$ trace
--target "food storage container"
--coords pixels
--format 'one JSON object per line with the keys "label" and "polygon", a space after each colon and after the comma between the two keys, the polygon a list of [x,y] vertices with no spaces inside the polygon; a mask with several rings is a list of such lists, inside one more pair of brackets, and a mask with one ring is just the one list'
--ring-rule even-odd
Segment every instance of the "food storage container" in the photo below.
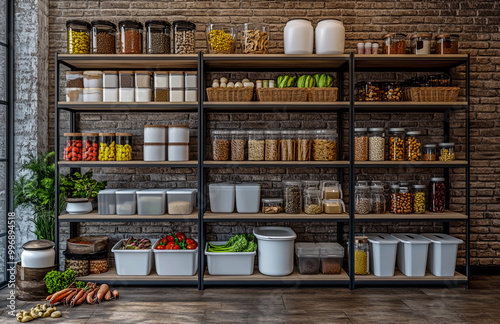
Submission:
{"label": "food storage container", "polygon": [[174,54],[195,54],[195,35],[196,25],[188,21],[179,21],[173,21],[174,37],[173,43],[174,45]]}
{"label": "food storage container", "polygon": [[428,251],[430,240],[418,234],[404,233],[400,234],[392,234],[399,242],[397,249],[397,266],[400,271],[407,276],[424,276],[425,274]]}
{"label": "food storage container", "polygon": [[119,89],[117,88],[103,88],[103,102],[118,102],[119,100]]}
{"label": "food storage container", "polygon": [[198,79],[197,75],[198,75],[196,71],[188,71],[184,72],[184,88],[198,89]]}
{"label": "food storage container", "polygon": [[135,72],[133,71],[119,71],[119,84],[120,88],[135,88]]}
{"label": "food storage container", "polygon": [[431,44],[431,34],[427,33],[419,33],[421,34],[416,34],[411,36],[411,44],[412,54],[423,55],[428,55],[430,54]]}
{"label": "food storage container", "polygon": [[458,42],[459,36],[454,34],[441,34],[443,35],[438,35],[435,37],[436,43],[436,54],[458,54]]}
{"label": "food storage container", "polygon": [[392,193],[391,194],[391,213],[400,214],[411,214],[413,209],[412,206],[412,200],[411,193],[407,184],[400,184],[391,186]]}
{"label": "food storage container", "polygon": [[449,235],[438,233],[425,233],[421,235],[431,241],[429,248],[427,262],[427,269],[436,276],[455,276],[455,270],[458,246],[459,244],[463,243],[463,241]]}
{"label": "food storage container", "polygon": [[268,52],[269,32],[269,27],[267,24],[259,23],[245,23],[241,25],[242,37],[242,42],[241,44],[243,54],[265,54]]}
{"label": "food storage container", "polygon": [[277,131],[268,130],[264,132],[265,138],[265,160],[268,161],[276,161],[280,160],[281,155],[280,154],[280,133],[281,132]]}
{"label": "food storage container", "polygon": [[144,143],[144,153],[143,160],[146,161],[166,161],[166,144],[164,143]]}
{"label": "food storage container", "polygon": [[280,148],[281,158],[279,158],[283,161],[292,161],[296,160],[296,156],[297,152],[296,147],[296,135],[295,131],[286,130],[281,131]]}
{"label": "food storage container", "polygon": [[423,146],[423,161],[436,161],[436,144],[426,144],[424,145]]}
{"label": "food storage container", "polygon": [[135,88],[135,102],[151,102],[152,100],[152,90],[149,88]]}
{"label": "food storage container", "polygon": [[344,248],[338,243],[316,243],[320,251],[321,273],[326,274],[340,274],[342,270],[343,261],[344,253]]}
{"label": "food storage container", "polygon": [[154,143],[165,143],[166,141],[166,129],[167,127],[163,125],[145,125],[144,128],[144,142],[145,144]]}
{"label": "food storage container", "polygon": [[132,159],[132,138],[133,134],[131,133],[117,133],[115,134],[116,138],[116,161],[131,161]]}
{"label": "food storage container", "polygon": [[260,191],[260,184],[252,183],[242,183],[240,184],[236,184],[236,209],[238,213],[259,213]]}
{"label": "food storage container", "polygon": [[305,19],[292,19],[287,22],[284,29],[284,50],[285,54],[313,54],[314,36],[314,30],[311,22]]}
{"label": "food storage container", "polygon": [[389,159],[392,161],[404,161],[405,139],[405,128],[389,128]]}
{"label": "food storage container", "polygon": [[368,186],[356,186],[355,193],[355,213],[360,214],[367,214],[371,212],[371,199],[370,190]]}
{"label": "food storage container", "polygon": [[359,82],[355,84],[356,101],[382,101],[383,90],[381,90],[380,83],[376,82]]}
{"label": "food storage container", "polygon": [[133,88],[120,88],[119,91],[119,102],[134,102],[135,100],[135,89]]}
{"label": "food storage container", "polygon": [[169,125],[168,127],[167,125],[168,131],[168,143],[181,143],[188,144],[189,142],[189,125]]}
{"label": "food storage container", "polygon": [[405,142],[405,160],[410,161],[420,161],[422,157],[422,149],[421,132],[419,131],[410,131],[406,133]]}
{"label": "food storage container", "polygon": [[116,193],[119,189],[105,189],[98,192],[98,214],[101,215],[112,215],[116,214]]}
{"label": "food storage container", "polygon": [[168,214],[177,215],[189,215],[193,212],[194,208],[194,204],[196,197],[196,192],[192,189],[172,189],[167,191],[167,198]]}
{"label": "food storage container", "polygon": [[439,161],[451,161],[455,160],[455,155],[454,150],[455,152],[455,147],[454,143],[440,143],[438,144],[439,150]]}
{"label": "food storage container", "polygon": [[401,34],[391,33],[384,36],[384,54],[405,54],[406,48],[405,39],[406,41],[406,34]]}
{"label": "food storage container", "polygon": [[243,130],[232,130],[231,132],[230,130],[231,140],[231,149],[230,147],[231,155],[231,160],[234,161],[244,161],[245,159],[246,144],[247,132]]}
{"label": "food storage container", "polygon": [[196,274],[198,266],[198,252],[199,248],[192,250],[165,250],[153,249],[155,261],[155,266],[157,274],[161,276],[193,276]]}
{"label": "food storage container", "polygon": [[89,255],[89,273],[92,274],[97,274],[104,273],[108,271],[108,251],[107,249],[102,251],[95,253]]}
{"label": "food storage container", "polygon": [[386,203],[383,185],[377,183],[373,184],[372,182],[371,191],[371,212],[375,213],[376,214],[384,214],[385,212]]}
{"label": "food storage container", "polygon": [[267,227],[262,227],[254,228],[253,233],[258,241],[258,258],[259,270],[262,274],[270,276],[287,276],[293,272],[294,242],[296,235],[292,229],[287,227],[276,227],[271,226]]}
{"label": "food storage container", "polygon": [[317,189],[304,189],[303,200],[303,204],[304,212],[307,214],[320,214],[323,212],[322,203],[321,191]]}
{"label": "food storage container", "polygon": [[230,156],[230,132],[225,130],[212,130],[212,153],[214,161],[225,161],[229,160]]}
{"label": "food storage container", "polygon": [[295,253],[297,269],[300,274],[306,274],[310,275],[313,274],[318,274],[320,270],[320,250],[316,243],[302,242],[296,242],[295,245]]}
{"label": "food storage container", "polygon": [[388,82],[383,84],[383,93],[382,100],[385,101],[391,102],[398,101],[402,101],[403,99],[403,93],[401,85],[399,82]]}
{"label": "food storage container", "polygon": [[109,21],[97,20],[91,22],[92,30],[92,54],[116,54],[116,45],[115,45],[117,26]]}
{"label": "food storage container", "polygon": [[176,162],[183,161],[188,161],[189,159],[189,144],[179,143],[169,143],[168,146],[168,161]]}
{"label": "food storage container", "polygon": [[367,237],[369,242],[370,268],[375,276],[380,276],[385,277],[394,276],[396,257],[399,240],[389,234],[369,234]]}
{"label": "food storage container", "polygon": [[302,180],[302,185],[303,189],[313,189],[320,190],[320,181],[312,180],[304,180],[303,182]]}
{"label": "food storage container", "polygon": [[321,189],[323,194],[322,198],[327,199],[342,199],[343,195],[341,187],[338,181],[322,181],[321,185]]}
{"label": "food storage container", "polygon": [[364,236],[355,236],[354,243],[354,273],[357,275],[367,275],[370,273],[369,262],[369,252],[368,237]]}
{"label": "food storage container", "polygon": [[132,189],[122,189],[116,191],[116,214],[121,215],[132,215],[136,213],[137,200],[136,199],[136,190]]}
{"label": "food storage container", "polygon": [[412,186],[412,197],[413,209],[413,213],[420,214],[422,214],[426,212],[426,186],[424,185],[416,184]]}
{"label": "food storage container", "polygon": [[285,208],[284,206],[285,213],[292,214],[297,214],[301,213],[302,209],[302,198],[301,185],[300,181],[283,181],[284,192],[284,196]]}
{"label": "food storage container", "polygon": [[441,177],[434,177],[430,179],[429,188],[429,212],[445,212],[446,194],[445,178]]}
{"label": "food storage container", "polygon": [[184,89],[184,82],[185,84],[184,76],[184,72],[174,71],[169,73],[169,87],[172,88],[180,89]]}
{"label": "food storage container", "polygon": [[151,72],[147,71],[135,71],[135,87],[138,88],[151,88],[151,76],[152,76]]}
{"label": "food storage container", "polygon": [[283,199],[281,198],[265,198],[267,199],[262,199],[262,213],[267,214],[273,214],[282,213],[284,209],[283,208]]}
{"label": "food storage container", "polygon": [[120,50],[121,54],[142,54],[142,42],[143,26],[140,22],[128,20],[119,22],[120,36]]}
{"label": "food storage container", "polygon": [[103,86],[103,72],[101,71],[84,71],[83,74],[83,78],[84,88],[102,88]]}
{"label": "food storage container", "polygon": [[185,96],[185,89],[182,88],[180,89],[171,88],[169,91],[169,101],[172,102],[184,102]]}
{"label": "food storage container", "polygon": [[103,88],[118,88],[119,86],[118,76],[118,72],[116,71],[103,71],[103,84],[102,82]]}
{"label": "food storage container", "polygon": [[157,102],[169,102],[170,100],[170,93],[169,89],[163,89],[155,88],[154,93],[154,101]]}
{"label": "food storage container", "polygon": [[83,102],[83,88],[66,88],[66,102]]}
{"label": "food storage container", "polygon": [[159,21],[151,20],[146,22],[147,38],[146,50],[147,54],[170,54],[170,36],[171,26],[169,22],[163,21]]}
{"label": "food storage container", "polygon": [[345,34],[345,28],[343,24],[340,20],[336,19],[326,19],[318,22],[315,31],[315,42],[316,54],[333,54],[335,55],[344,54]]}
{"label": "food storage container", "polygon": [[71,269],[75,272],[75,276],[78,277],[88,276],[90,273],[90,263],[88,254],[78,254],[70,253],[67,251],[63,252],[65,259],[65,270]]}
{"label": "food storage container", "polygon": [[184,94],[184,102],[197,102],[198,100],[198,89],[186,88],[185,87]]}
{"label": "food storage container", "polygon": [[264,132],[260,130],[249,130],[248,133],[248,161],[260,161],[264,160],[265,154],[265,143]]}
{"label": "food storage container", "polygon": [[34,240],[24,243],[22,247],[23,251],[21,254],[21,266],[25,268],[46,268],[53,267],[55,263],[55,252],[54,247],[55,245],[53,241],[41,239],[43,240]]}
{"label": "food storage container", "polygon": [[115,161],[116,159],[116,150],[115,133],[99,133],[99,161]]}
{"label": "food storage container", "polygon": [[312,143],[312,154],[313,160],[318,161],[328,161],[337,160],[337,135],[336,131],[332,130],[315,130],[315,137]]}
{"label": "food storage container", "polygon": [[66,161],[82,161],[82,133],[64,133],[63,135],[65,139],[65,146],[63,152],[63,159]]}
{"label": "food storage container", "polygon": [[210,202],[210,210],[214,213],[231,213],[234,211],[235,199],[235,185],[230,183],[217,183],[213,184],[209,184]]}
{"label": "food storage container", "polygon": [[205,247],[205,254],[207,257],[207,267],[210,275],[241,275],[248,276],[253,274],[254,270],[254,263],[256,252],[229,252],[225,253],[221,252],[208,252],[208,243],[216,245],[224,245],[227,241],[213,241],[207,243]]}
{"label": "food storage container", "polygon": [[165,214],[166,210],[166,189],[147,189],[145,190],[141,190],[136,192],[137,196],[137,205],[138,215],[161,215]]}
{"label": "food storage container", "polygon": [[83,88],[83,102],[102,102],[103,100],[103,89],[101,88]]}
{"label": "food storage container", "polygon": [[323,211],[327,214],[340,214],[345,212],[345,206],[344,202],[340,199],[323,199],[322,201]]}
{"label": "food storage container", "polygon": [[82,133],[82,138],[83,138],[81,150],[82,154],[82,160],[85,161],[98,161],[98,145],[99,133]]}
{"label": "food storage container", "polygon": [[[114,255],[117,275],[121,275],[132,276],[132,275],[139,276],[147,276],[151,271],[153,264],[153,249],[131,250],[122,250],[123,245],[125,240],[120,240],[114,247],[113,245],[112,251]],[[152,246],[153,248],[155,245],[157,240],[151,240]]]}
{"label": "food storage container", "polygon": [[216,24],[208,24],[206,29],[207,37],[207,46],[210,54],[233,54],[235,53],[237,33],[237,27],[228,25]]}
{"label": "food storage container", "polygon": [[81,71],[67,71],[66,74],[66,88],[82,88],[84,87],[83,76],[83,72]]}
{"label": "food storage container", "polygon": [[155,71],[154,74],[154,85],[155,89],[168,89],[169,87],[169,72],[163,71]]}
{"label": "food storage container", "polygon": [[84,21],[76,20],[68,20],[66,24],[68,36],[68,54],[90,54],[90,24]]}
{"label": "food storage container", "polygon": [[354,131],[355,147],[355,151],[354,160],[357,161],[367,161],[368,159],[368,141],[367,128],[355,128]]}
{"label": "food storage container", "polygon": [[311,160],[312,150],[312,141],[313,139],[312,132],[308,130],[300,130],[296,132],[297,136],[297,161],[307,161]]}

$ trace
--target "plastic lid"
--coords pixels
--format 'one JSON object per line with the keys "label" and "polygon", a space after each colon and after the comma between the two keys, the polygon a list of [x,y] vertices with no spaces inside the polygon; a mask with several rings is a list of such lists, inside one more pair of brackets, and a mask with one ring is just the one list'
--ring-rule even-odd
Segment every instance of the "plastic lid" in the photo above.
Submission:
{"label": "plastic lid", "polygon": [[167,194],[170,195],[170,194],[174,195],[191,194],[197,191],[196,189],[182,188],[177,188],[175,189],[171,189],[167,191]]}
{"label": "plastic lid", "polygon": [[414,187],[412,188],[417,189],[426,189],[426,186],[421,184],[416,184],[412,186]]}
{"label": "plastic lid", "polygon": [[307,188],[305,190],[304,188],[304,193],[307,193],[312,195],[316,195],[320,196],[321,195],[321,191],[319,189]]}
{"label": "plastic lid", "polygon": [[354,132],[366,132],[369,130],[366,128],[354,128]]}
{"label": "plastic lid", "polygon": [[305,180],[301,182],[306,186],[319,186],[320,182],[316,180]]}
{"label": "plastic lid", "polygon": [[405,132],[405,129],[403,128],[389,128],[389,132],[391,133],[398,132]]}
{"label": "plastic lid", "polygon": [[383,128],[368,128],[368,131],[371,132],[383,132],[386,130]]}
{"label": "plastic lid", "polygon": [[114,194],[118,191],[123,189],[103,189],[105,190],[100,190],[98,194],[99,195],[104,194],[102,195],[107,194]]}
{"label": "plastic lid", "polygon": [[239,183],[241,184],[236,184],[236,189],[260,189],[260,184],[254,183]]}
{"label": "plastic lid", "polygon": [[127,27],[142,29],[143,29],[143,25],[139,22],[131,20],[123,20],[125,21],[120,21],[119,24],[120,28],[124,26],[124,25],[128,25]]}
{"label": "plastic lid", "polygon": [[343,200],[341,199],[323,199],[322,202],[325,203],[339,203],[343,204]]}
{"label": "plastic lid", "polygon": [[74,136],[82,136],[82,133],[64,133],[63,136],[71,137]]}
{"label": "plastic lid", "polygon": [[189,128],[189,125],[170,125],[168,126],[166,127],[168,128]]}
{"label": "plastic lid", "polygon": [[369,234],[367,235],[369,243],[384,244],[395,244],[399,243],[399,240],[398,240],[393,236],[389,234],[385,233],[380,234],[376,233],[378,234]]}
{"label": "plastic lid", "polygon": [[165,195],[167,191],[167,189],[143,189],[145,190],[136,191],[136,194],[139,195],[149,195],[154,194]]}
{"label": "plastic lid", "polygon": [[319,257],[320,252],[319,248],[316,243],[304,242],[297,242],[299,243],[295,243],[295,252],[299,258],[302,255],[312,256],[316,256]]}
{"label": "plastic lid", "polygon": [[121,189],[116,191],[116,194],[136,194],[137,190],[135,189]]}
{"label": "plastic lid", "polygon": [[83,75],[83,71],[68,71],[67,70],[66,75]]}
{"label": "plastic lid", "polygon": [[445,178],[443,177],[434,177],[429,180],[432,182],[444,182],[445,180]]}
{"label": "plastic lid", "polygon": [[195,29],[196,27],[197,26],[193,23],[188,21],[178,20],[177,21],[173,21],[174,28],[175,27],[183,29]]}
{"label": "plastic lid", "polygon": [[167,128],[167,126],[163,125],[144,125],[144,128]]}
{"label": "plastic lid", "polygon": [[354,241],[356,243],[367,243],[368,241],[368,237],[366,236],[355,236]]}
{"label": "plastic lid", "polygon": [[436,144],[425,144],[424,143],[423,148],[436,148]]}
{"label": "plastic lid", "polygon": [[118,71],[103,71],[103,74],[118,74]]}
{"label": "plastic lid", "polygon": [[445,148],[454,147],[455,144],[450,142],[448,143],[439,143],[438,146],[441,147]]}
{"label": "plastic lid", "polygon": [[91,22],[92,27],[95,27],[97,25],[104,25],[109,27],[113,27],[111,28],[116,29],[117,25],[113,23],[108,21],[102,20],[96,20]]}
{"label": "plastic lid", "polygon": [[399,185],[397,184],[393,184],[389,187],[392,189],[399,189]]}
{"label": "plastic lid", "polygon": [[119,71],[119,74],[133,74],[136,72],[132,71]]}
{"label": "plastic lid", "polygon": [[283,203],[283,198],[265,198],[261,199],[261,202],[264,203]]}
{"label": "plastic lid", "polygon": [[49,240],[42,239],[40,240],[34,240],[26,242],[22,247],[25,250],[35,251],[40,250],[46,250],[54,248],[55,244],[55,243]]}
{"label": "plastic lid", "polygon": [[335,242],[333,243],[325,243],[321,242],[323,243],[317,243],[318,247],[320,251],[320,256],[323,257],[337,257],[342,258],[344,255],[344,249],[340,244]]}
{"label": "plastic lid", "polygon": [[88,23],[84,21],[80,20],[70,20],[66,22],[66,26],[69,27],[69,25],[73,24],[78,25],[84,26],[89,29],[90,29],[91,25]]}
{"label": "plastic lid", "polygon": [[[168,144],[164,143],[144,143],[144,146],[165,146]],[[172,145],[171,143],[170,145]]]}
{"label": "plastic lid", "polygon": [[430,240],[434,244],[459,244],[463,243],[463,240],[456,238],[446,234],[438,233],[423,233],[420,235]]}
{"label": "plastic lid", "polygon": [[235,187],[235,185],[230,183],[211,183],[213,184],[209,184],[209,188],[227,189],[234,189]]}
{"label": "plastic lid", "polygon": [[430,244],[431,241],[420,235],[411,233],[400,233],[398,234],[392,234],[392,236],[399,240],[399,241],[403,243],[416,244]]}
{"label": "plastic lid", "polygon": [[415,34],[410,37],[411,39],[423,37],[431,37],[431,34],[429,33],[418,33],[420,34]]}
{"label": "plastic lid", "polygon": [[281,182],[284,184],[282,185],[287,186],[300,186],[301,184],[301,182],[296,180],[286,180]]}
{"label": "plastic lid", "polygon": [[170,28],[171,26],[172,25],[168,22],[166,21],[152,20],[148,20],[150,21],[146,21],[145,24],[146,28],[150,26],[151,25],[159,25],[161,26]]}
{"label": "plastic lid", "polygon": [[90,71],[85,71],[84,70],[83,75],[94,75],[94,74],[98,75],[102,75],[103,73],[102,71],[92,70],[93,71],[88,70]]}
{"label": "plastic lid", "polygon": [[259,227],[253,229],[253,233],[257,239],[262,240],[295,240],[296,236],[295,232],[291,228],[285,227],[279,227],[270,226],[266,227]]}
{"label": "plastic lid", "polygon": [[407,134],[405,135],[412,136],[417,136],[421,135],[421,131],[409,131],[405,133]]}
{"label": "plastic lid", "polygon": [[142,74],[151,76],[152,74],[151,72],[147,71],[139,70],[141,71],[135,71],[135,74],[138,75],[142,75]]}

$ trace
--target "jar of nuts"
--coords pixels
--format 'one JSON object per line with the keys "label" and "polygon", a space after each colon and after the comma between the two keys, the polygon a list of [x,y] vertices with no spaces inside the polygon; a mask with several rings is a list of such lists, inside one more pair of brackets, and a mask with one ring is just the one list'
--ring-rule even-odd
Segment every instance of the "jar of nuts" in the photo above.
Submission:
{"label": "jar of nuts", "polygon": [[420,161],[422,156],[421,131],[410,131],[406,133],[405,144],[405,159],[408,161]]}
{"label": "jar of nuts", "polygon": [[439,148],[439,161],[454,161],[455,159],[455,147],[454,143],[440,143],[438,144]]}
{"label": "jar of nuts", "polygon": [[308,130],[300,130],[298,131],[297,132],[297,160],[300,161],[307,161],[311,160],[312,150],[312,132]]}
{"label": "jar of nuts", "polygon": [[250,130],[248,133],[248,161],[263,161],[265,156],[265,143],[264,132],[261,130]]}
{"label": "jar of nuts", "polygon": [[426,144],[424,145],[423,146],[423,161],[436,161],[436,144]]}
{"label": "jar of nuts", "polygon": [[269,29],[268,25],[264,24],[256,24],[244,23],[242,26],[242,50],[244,54],[266,54],[268,49],[269,35]]}
{"label": "jar of nuts", "polygon": [[284,130],[285,131],[281,131],[280,148],[281,154],[281,161],[292,161],[296,160],[296,154],[297,149],[296,144],[296,135],[294,131]]}
{"label": "jar of nuts", "polygon": [[371,210],[372,212],[377,214],[381,214],[385,213],[386,202],[384,192],[384,188],[382,184],[376,183],[372,183],[371,190]]}
{"label": "jar of nuts", "polygon": [[368,128],[369,136],[369,154],[368,156],[370,161],[384,161],[385,157],[385,128]]}
{"label": "jar of nuts", "polygon": [[370,202],[371,200],[369,187],[364,185],[357,185],[355,191],[355,213],[360,214],[366,214],[370,213],[371,209],[371,204]]}
{"label": "jar of nuts", "polygon": [[391,83],[386,83],[384,84],[383,97],[383,101],[393,102],[397,101],[401,101],[403,100],[403,96],[401,84],[398,82],[389,82]]}
{"label": "jar of nuts", "polygon": [[230,157],[230,132],[225,130],[212,130],[212,143],[213,161],[228,161]]}
{"label": "jar of nuts", "polygon": [[406,41],[406,34],[401,34],[391,33],[384,36],[384,54],[405,54],[406,48],[405,39]]}
{"label": "jar of nuts", "polygon": [[85,254],[74,254],[66,251],[64,252],[65,260],[65,270],[70,269],[74,271],[77,277],[86,276],[88,276],[90,271],[89,264],[89,255]]}
{"label": "jar of nuts", "polygon": [[405,145],[405,128],[389,128],[389,158],[392,161],[405,161],[404,155]]}
{"label": "jar of nuts", "polygon": [[245,152],[246,144],[247,132],[243,130],[234,130],[230,132],[231,136],[231,160],[234,161],[244,161],[245,159]]}
{"label": "jar of nuts", "polygon": [[265,131],[265,160],[268,161],[276,161],[280,160],[281,157],[280,152],[280,133],[281,132],[277,131],[267,130],[269,131]]}
{"label": "jar of nuts", "polygon": [[368,143],[367,128],[355,128],[354,131],[355,146],[354,159],[356,161],[367,161],[368,159]]}
{"label": "jar of nuts", "polygon": [[318,161],[328,161],[337,160],[337,133],[333,130],[316,130],[312,145],[312,152],[313,160]]}
{"label": "jar of nuts", "polygon": [[382,90],[381,92],[379,83],[375,82],[360,82],[356,84],[356,100],[359,101],[382,101]]}
{"label": "jar of nuts", "polygon": [[408,214],[412,213],[412,206],[411,193],[408,187],[405,187],[397,185],[393,185],[391,188],[391,192],[390,209],[391,213],[398,214]]}
{"label": "jar of nuts", "polygon": [[262,199],[262,213],[269,214],[283,213],[283,199],[281,198],[268,198],[266,199]]}
{"label": "jar of nuts", "polygon": [[323,212],[322,206],[321,191],[317,189],[305,189],[304,191],[303,200],[304,212],[307,214],[319,214]]}
{"label": "jar of nuts", "polygon": [[413,185],[412,195],[413,207],[413,213],[421,214],[425,213],[426,209],[426,187],[425,185],[415,184],[417,185]]}
{"label": "jar of nuts", "polygon": [[209,24],[206,31],[207,33],[207,46],[210,54],[235,54],[237,31],[237,27],[227,25],[213,24]]}
{"label": "jar of nuts", "polygon": [[174,54],[195,54],[195,34],[196,26],[194,23],[187,21],[173,21],[174,39]]}
{"label": "jar of nuts", "polygon": [[444,212],[445,210],[446,195],[445,178],[441,177],[430,178],[429,191],[429,212]]}

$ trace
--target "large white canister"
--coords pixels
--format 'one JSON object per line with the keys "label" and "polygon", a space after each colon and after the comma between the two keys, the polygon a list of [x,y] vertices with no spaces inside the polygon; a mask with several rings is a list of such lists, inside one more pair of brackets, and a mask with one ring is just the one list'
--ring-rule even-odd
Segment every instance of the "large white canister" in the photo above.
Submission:
{"label": "large white canister", "polygon": [[314,29],[310,21],[303,19],[293,19],[288,21],[284,29],[284,50],[285,54],[313,54],[314,36]]}
{"label": "large white canister", "polygon": [[260,205],[260,184],[252,183],[243,183],[236,185],[236,208],[238,213],[258,213]]}
{"label": "large white canister", "polygon": [[395,264],[396,260],[397,248],[399,241],[390,234],[371,234],[367,235],[370,245],[370,254],[369,252],[370,260],[370,268],[375,276],[394,276]]}
{"label": "large white canister", "polygon": [[430,240],[431,242],[429,249],[427,261],[427,269],[436,276],[454,276],[455,270],[458,246],[460,244],[464,242],[460,239],[448,235],[439,233],[423,233],[422,236]]}
{"label": "large white canister", "polygon": [[262,227],[254,228],[253,232],[258,241],[258,258],[259,270],[262,274],[270,276],[287,276],[293,272],[294,248],[294,242],[296,235],[292,229],[287,227],[276,227],[270,226],[268,227]]}
{"label": "large white canister", "polygon": [[209,186],[210,204],[210,208],[213,213],[231,213],[234,211],[235,197],[235,185],[230,183],[217,183],[215,184],[210,184]]}
{"label": "large white canister", "polygon": [[318,22],[315,31],[315,36],[316,54],[344,54],[345,38],[345,29],[343,24],[340,20],[334,19],[328,19]]}
{"label": "large white canister", "polygon": [[408,233],[403,233],[399,234],[391,234],[400,241],[397,250],[397,264],[400,271],[407,276],[425,276],[428,248],[431,241],[421,235]]}
{"label": "large white canister", "polygon": [[55,262],[55,257],[54,242],[47,240],[33,240],[25,243],[23,246],[23,251],[21,254],[21,266],[27,268],[46,268],[54,266]]}
{"label": "large white canister", "polygon": [[166,143],[166,126],[162,125],[145,125],[144,128],[144,143]]}

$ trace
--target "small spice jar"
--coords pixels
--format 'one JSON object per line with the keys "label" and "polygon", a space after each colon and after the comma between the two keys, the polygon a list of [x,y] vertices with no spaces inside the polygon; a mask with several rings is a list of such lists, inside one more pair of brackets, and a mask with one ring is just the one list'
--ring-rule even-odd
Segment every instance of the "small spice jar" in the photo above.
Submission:
{"label": "small spice jar", "polygon": [[242,26],[242,43],[241,43],[243,54],[266,54],[268,50],[269,32],[269,26],[265,24],[256,24],[244,23]]}
{"label": "small spice jar", "polygon": [[438,144],[439,150],[439,161],[454,161],[455,159],[455,147],[454,143],[440,143]]}
{"label": "small spice jar", "polygon": [[280,132],[278,131],[265,131],[265,160],[268,161],[276,161],[280,160],[281,155],[280,154]]}
{"label": "small spice jar", "polygon": [[64,133],[65,141],[65,146],[63,152],[63,159],[66,161],[82,161],[82,133]]}
{"label": "small spice jar", "polygon": [[170,23],[164,21],[160,21],[152,20],[146,22],[145,26],[147,31],[147,44],[146,46],[147,50],[147,54],[170,54],[170,37],[171,27]]}
{"label": "small spice jar", "polygon": [[206,32],[207,32],[207,46],[210,54],[235,54],[237,31],[237,27],[228,25],[214,24],[208,24]]}
{"label": "small spice jar", "polygon": [[322,197],[322,198],[327,199],[342,199],[343,195],[341,187],[339,182],[337,181],[331,180],[333,181],[324,181],[321,183]]}
{"label": "small spice jar", "polygon": [[302,209],[302,196],[301,183],[298,181],[283,181],[284,191],[284,199],[285,205],[284,212],[290,214],[297,214],[301,213]]}
{"label": "small spice jar", "polygon": [[369,275],[369,262],[368,264],[369,256],[369,251],[368,238],[365,236],[355,236],[354,243],[354,273],[357,275]]}
{"label": "small spice jar", "polygon": [[423,161],[436,161],[436,144],[426,144],[424,145],[423,146]]}
{"label": "small spice jar", "polygon": [[99,133],[99,161],[115,161],[116,159],[116,150],[115,133]]}
{"label": "small spice jar", "polygon": [[369,188],[370,187],[362,185],[360,186],[356,186],[355,193],[355,213],[360,214],[366,214],[370,213],[370,204],[371,206],[370,200],[371,200]]}
{"label": "small spice jar", "polygon": [[405,54],[406,48],[405,42],[406,38],[406,35],[404,34],[391,33],[384,36],[384,54]]}
{"label": "small spice jar", "polygon": [[117,133],[115,134],[116,138],[116,161],[131,161],[132,159],[132,133]]}
{"label": "small spice jar", "polygon": [[410,131],[406,133],[405,144],[405,159],[408,161],[420,161],[422,156],[421,131]]}
{"label": "small spice jar", "polygon": [[454,34],[441,34],[443,35],[438,35],[435,37],[436,43],[436,54],[458,54],[458,42],[459,36]]}
{"label": "small spice jar", "polygon": [[316,130],[312,145],[312,154],[313,160],[318,161],[328,161],[337,160],[337,133],[333,130]]}
{"label": "small spice jar", "polygon": [[120,34],[120,50],[121,54],[142,54],[142,42],[143,26],[140,22],[128,20],[119,22]]}
{"label": "small spice jar", "polygon": [[354,131],[355,149],[354,160],[357,161],[367,161],[368,159],[368,143],[367,128],[355,128]]}
{"label": "small spice jar", "polygon": [[150,102],[152,98],[151,83],[151,72],[147,71],[135,71],[135,102]]}
{"label": "small spice jar", "polygon": [[248,161],[260,161],[264,160],[265,154],[265,145],[264,132],[260,130],[249,130],[248,133]]}
{"label": "small spice jar", "polygon": [[446,194],[445,179],[442,177],[435,177],[430,179],[429,188],[429,212],[444,212],[445,210]]}
{"label": "small spice jar", "polygon": [[212,130],[212,143],[213,161],[228,161],[230,157],[230,132],[225,130]]}
{"label": "small spice jar", "polygon": [[370,161],[384,161],[385,155],[385,132],[384,128],[368,128],[369,142],[369,152],[368,157]]}
{"label": "small spice jar", "polygon": [[68,20],[66,24],[68,36],[68,54],[90,54],[90,31],[91,25],[85,21],[75,20]]}
{"label": "small spice jar", "polygon": [[308,130],[300,130],[296,132],[297,136],[297,161],[307,161],[311,160],[312,156],[312,132]]}
{"label": "small spice jar", "polygon": [[188,21],[173,21],[174,37],[174,54],[195,54],[195,33],[196,25]]}
{"label": "small spice jar", "polygon": [[376,214],[384,214],[385,212],[386,203],[383,184],[382,185],[378,183],[372,183],[372,186],[370,187],[371,191],[371,212],[375,213]]}
{"label": "small spice jar", "polygon": [[405,139],[405,128],[389,128],[389,159],[392,161],[404,161]]}
{"label": "small spice jar", "polygon": [[234,161],[243,161],[245,160],[245,156],[246,140],[247,136],[246,131],[242,130],[232,130],[231,133],[231,160]]}
{"label": "small spice jar", "polygon": [[106,21],[100,20],[96,20],[91,22],[92,30],[92,54],[116,54],[116,36],[117,26],[113,23]]}
{"label": "small spice jar", "polygon": [[98,161],[98,145],[99,133],[82,133],[83,142],[82,143],[82,161]]}
{"label": "small spice jar", "polygon": [[119,92],[119,102],[135,102],[135,71],[119,71],[119,83],[120,87]]}
{"label": "small spice jar", "polygon": [[413,213],[420,214],[421,214],[425,213],[426,209],[426,186],[424,185],[417,184],[412,186],[413,191],[412,189]]}
{"label": "small spice jar", "polygon": [[281,160],[284,161],[292,161],[296,160],[296,154],[297,149],[296,144],[296,136],[294,131],[290,131],[286,130],[285,131],[281,131],[280,148],[281,154]]}
{"label": "small spice jar", "polygon": [[307,214],[319,214],[323,212],[322,205],[321,191],[317,189],[304,189],[303,199],[303,203],[304,211]]}
{"label": "small spice jar", "polygon": [[266,199],[262,199],[262,213],[269,214],[273,214],[282,213],[283,211],[283,199],[281,198],[268,198]]}
{"label": "small spice jar", "polygon": [[430,54],[431,44],[431,34],[425,33],[419,33],[421,34],[416,34],[411,36],[411,44],[412,54],[421,55],[428,55]]}
{"label": "small spice jar", "polygon": [[323,199],[322,202],[323,211],[327,214],[341,214],[341,213],[345,212],[345,206],[344,202],[340,199]]}

